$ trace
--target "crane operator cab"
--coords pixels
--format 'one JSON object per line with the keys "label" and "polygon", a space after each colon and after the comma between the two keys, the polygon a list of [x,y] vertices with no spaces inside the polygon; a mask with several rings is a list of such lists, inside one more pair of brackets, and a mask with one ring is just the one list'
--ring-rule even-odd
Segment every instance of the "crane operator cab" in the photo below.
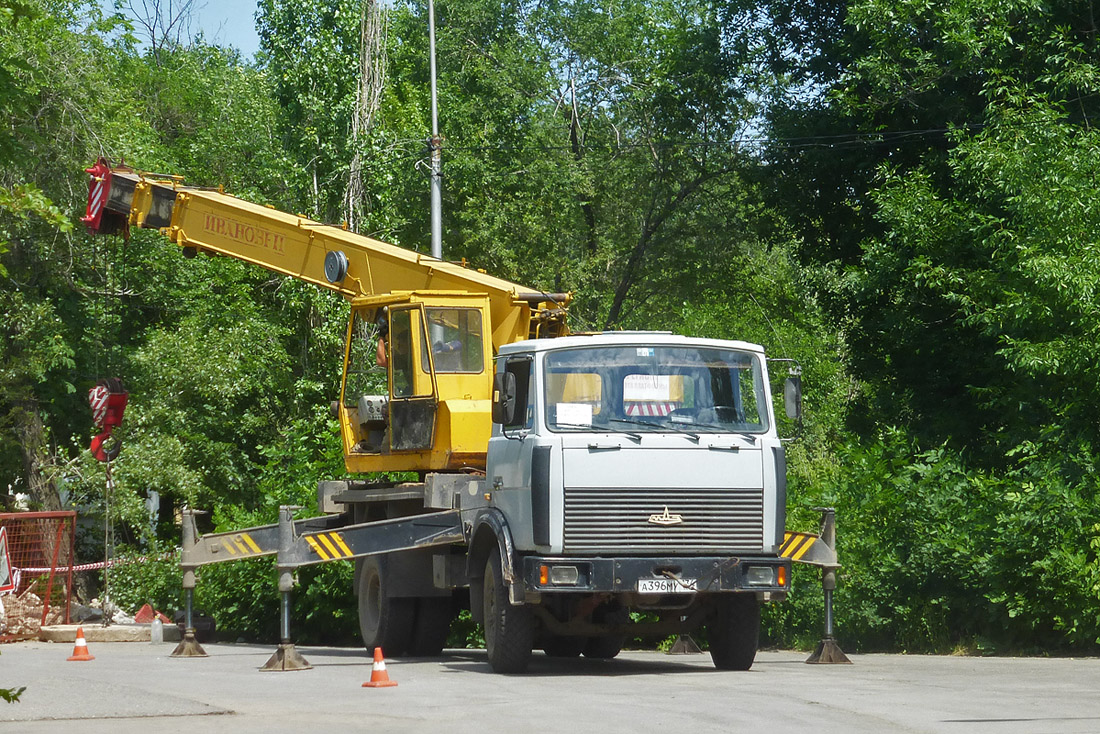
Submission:
{"label": "crane operator cab", "polygon": [[488,298],[484,295],[439,292],[400,294],[354,299],[348,333],[339,415],[348,471],[355,472],[423,469],[456,470],[483,468],[491,425],[492,353]]}

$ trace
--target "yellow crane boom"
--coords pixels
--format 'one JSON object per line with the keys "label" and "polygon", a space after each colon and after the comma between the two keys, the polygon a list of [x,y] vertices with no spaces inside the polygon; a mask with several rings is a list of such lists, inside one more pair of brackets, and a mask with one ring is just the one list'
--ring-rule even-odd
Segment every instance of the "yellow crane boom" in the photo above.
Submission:
{"label": "yellow crane boom", "polygon": [[[92,169],[85,223],[92,233],[124,233],[130,226],[158,230],[190,255],[204,253],[228,256],[338,292],[352,302],[339,409],[346,463],[349,471],[416,470],[456,470],[482,467],[489,434],[493,355],[501,346],[523,339],[564,335],[569,294],[550,294],[501,279],[461,264],[444,261],[310,219],[243,200],[219,190],[185,186],[181,177],[144,173],[100,159]],[[388,395],[367,395],[364,387],[372,382],[363,376],[374,368],[361,341],[378,330],[390,335],[378,362],[385,366]]]}
{"label": "yellow crane boom", "polygon": [[[525,338],[561,334],[570,294],[550,294],[526,287],[459,264],[445,261],[326,224],[243,200],[216,189],[183,186],[181,177],[143,173],[123,166],[112,167],[102,158],[89,172],[92,177],[88,215],[83,219],[94,233],[119,231],[125,225],[159,230],[178,245],[191,251],[225,255],[338,292],[350,300],[358,297],[408,291],[449,291],[486,294],[491,304],[494,348]],[[98,195],[100,219],[92,217]]]}

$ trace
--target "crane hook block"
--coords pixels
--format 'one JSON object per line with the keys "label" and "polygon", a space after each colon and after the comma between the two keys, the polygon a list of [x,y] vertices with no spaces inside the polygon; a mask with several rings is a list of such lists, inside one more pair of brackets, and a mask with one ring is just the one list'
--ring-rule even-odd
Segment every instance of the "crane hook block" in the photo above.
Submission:
{"label": "crane hook block", "polygon": [[[85,215],[81,219],[91,234],[121,234],[127,238],[129,233],[128,221],[129,207],[127,196],[132,198],[135,176],[127,176],[128,170],[121,167],[113,168],[105,158],[100,157],[94,166],[84,170],[90,175],[88,202]],[[116,172],[121,174],[116,178]]]}
{"label": "crane hook block", "polygon": [[118,455],[121,449],[121,441],[116,438],[108,445],[113,429],[121,424],[128,397],[120,378],[110,378],[99,381],[89,392],[88,398],[93,414],[94,424],[102,431],[92,439],[90,450],[97,460],[102,462],[113,461]]}

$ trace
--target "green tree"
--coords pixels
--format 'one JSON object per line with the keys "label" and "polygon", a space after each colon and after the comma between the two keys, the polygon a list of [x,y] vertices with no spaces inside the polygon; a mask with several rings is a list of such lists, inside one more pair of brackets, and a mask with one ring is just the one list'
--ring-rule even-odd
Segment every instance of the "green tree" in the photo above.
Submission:
{"label": "green tree", "polygon": [[[840,448],[836,473],[821,474],[823,500],[840,505],[848,574],[837,604],[848,604],[864,644],[943,649],[970,635],[983,647],[1075,644],[1089,647],[1097,639],[1095,570],[1096,426],[1085,408],[1097,399],[1090,355],[1095,350],[1096,210],[1095,136],[1091,122],[1097,111],[1096,24],[1088,7],[1072,3],[978,2],[921,3],[871,0],[848,3],[839,19],[815,39],[798,38],[796,23],[774,43],[827,57],[818,62],[799,57],[793,76],[813,69],[806,94],[782,99],[772,110],[771,168],[778,177],[769,197],[803,237],[799,250],[803,263],[828,265],[819,292],[832,317],[844,326],[846,362],[860,379],[849,417],[870,449]],[[902,427],[883,449],[881,424]]]}
{"label": "green tree", "polygon": [[354,143],[351,139],[359,70],[361,5],[363,0],[341,0],[337,2],[287,2],[283,0],[262,0],[257,16],[260,44],[274,81],[274,97],[281,111],[279,124],[283,143],[294,165],[284,174],[293,187],[293,194],[308,207],[313,216],[328,222],[342,222],[345,212],[343,206]]}
{"label": "green tree", "polygon": [[[866,241],[859,268],[851,274],[851,302],[858,316],[851,337],[858,370],[872,378],[882,411],[907,416],[927,437],[951,437],[993,458],[1017,441],[1034,439],[1041,427],[1061,427],[1094,441],[1097,432],[1075,407],[1091,393],[1096,380],[1083,364],[1095,328],[1092,253],[1096,238],[1094,165],[1088,152],[1097,142],[1088,122],[1096,100],[1095,29],[1087,12],[1066,4],[1040,7],[1025,3],[955,3],[945,13],[868,1],[854,8],[849,22],[872,37],[872,51],[857,62],[846,84],[844,102],[853,109],[922,106],[925,98],[939,99],[941,82],[978,111],[946,137],[950,152],[937,151],[917,165],[884,163],[870,197],[881,232]],[[906,27],[924,28],[917,43],[900,30]]]}

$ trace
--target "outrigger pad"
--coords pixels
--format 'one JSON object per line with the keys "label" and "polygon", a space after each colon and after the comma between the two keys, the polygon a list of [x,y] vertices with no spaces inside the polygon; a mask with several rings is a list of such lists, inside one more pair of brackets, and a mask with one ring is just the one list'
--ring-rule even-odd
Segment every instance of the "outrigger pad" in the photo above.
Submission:
{"label": "outrigger pad", "polygon": [[195,628],[187,628],[181,641],[170,655],[170,657],[208,657],[208,655],[197,640],[195,634]]}
{"label": "outrigger pad", "polygon": [[839,647],[834,638],[828,637],[820,641],[815,651],[805,662],[809,664],[852,664],[852,662]]}
{"label": "outrigger pad", "polygon": [[668,654],[701,654],[702,650],[690,635],[679,635],[677,639],[668,652]]}
{"label": "outrigger pad", "polygon": [[269,660],[259,669],[263,671],[284,671],[307,670],[313,668],[296,649],[293,643],[285,642],[279,644],[278,648]]}

